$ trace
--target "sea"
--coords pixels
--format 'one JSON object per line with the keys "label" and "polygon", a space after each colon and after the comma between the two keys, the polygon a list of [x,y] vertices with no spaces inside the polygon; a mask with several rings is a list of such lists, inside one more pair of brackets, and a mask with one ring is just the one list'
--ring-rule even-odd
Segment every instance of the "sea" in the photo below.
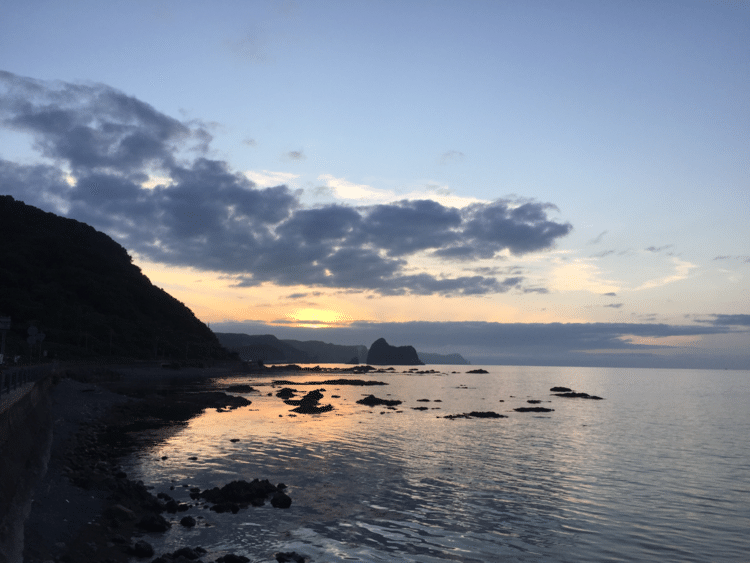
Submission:
{"label": "sea", "polygon": [[[253,404],[228,412],[206,411],[186,424],[142,435],[144,447],[124,464],[129,476],[187,503],[190,487],[211,488],[239,479],[264,479],[287,485],[292,507],[278,510],[269,504],[220,515],[200,505],[170,516],[174,524],[168,532],[146,537],[158,554],[200,545],[209,551],[208,561],[227,553],[247,556],[252,562],[272,562],[276,552],[297,552],[311,562],[618,562],[750,562],[750,371],[504,366],[427,365],[417,373],[399,365],[386,373],[355,375],[317,373],[264,377],[240,375],[211,382],[217,389],[246,382],[258,391],[240,394]],[[320,388],[331,412],[298,416],[274,393],[287,386],[302,394]],[[556,385],[603,398],[599,400],[557,397],[549,390]],[[403,402],[394,408],[364,406],[355,402],[367,395]],[[381,381],[388,385],[363,387],[322,382],[345,377]],[[474,411],[495,412],[508,418],[444,418]],[[182,516],[193,515],[200,524],[190,529],[178,524]],[[514,408],[544,406],[551,412],[517,412]],[[466,373],[479,368],[489,373]]]}

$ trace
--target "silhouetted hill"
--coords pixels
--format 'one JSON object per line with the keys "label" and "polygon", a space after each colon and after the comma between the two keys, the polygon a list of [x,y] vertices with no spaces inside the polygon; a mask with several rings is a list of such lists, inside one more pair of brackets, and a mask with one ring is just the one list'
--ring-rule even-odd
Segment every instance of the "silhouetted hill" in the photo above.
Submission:
{"label": "silhouetted hill", "polygon": [[[182,303],[151,283],[132,260],[125,249],[106,235],[83,223],[48,213],[7,196],[0,196],[0,316],[10,316],[13,323],[6,342],[6,356],[21,355],[28,356],[32,348],[27,342],[29,326],[45,334],[43,349],[61,359],[103,356],[109,357],[191,359],[226,356],[215,335]],[[33,353],[40,353],[38,344]]]}
{"label": "silhouetted hill", "polygon": [[250,335],[239,333],[215,333],[222,346],[239,354],[240,358],[246,361],[254,361],[261,360],[265,363],[309,363],[314,362],[307,353],[294,347],[272,335]]}
{"label": "silhouetted hill", "polygon": [[378,365],[423,365],[423,363],[419,358],[413,346],[402,346],[398,347],[389,345],[384,338],[380,338],[373,343],[368,352],[367,359],[367,364]]}
{"label": "silhouetted hill", "polygon": [[367,355],[367,349],[365,345],[352,346],[332,344],[319,341],[306,341],[290,340],[288,339],[283,341],[297,349],[307,353],[309,355],[311,363],[352,363],[356,358],[356,362],[364,362]]}
{"label": "silhouetted hill", "polygon": [[457,353],[449,354],[446,355],[442,354],[426,352],[418,352],[419,358],[426,364],[460,365],[470,365],[470,362]]}

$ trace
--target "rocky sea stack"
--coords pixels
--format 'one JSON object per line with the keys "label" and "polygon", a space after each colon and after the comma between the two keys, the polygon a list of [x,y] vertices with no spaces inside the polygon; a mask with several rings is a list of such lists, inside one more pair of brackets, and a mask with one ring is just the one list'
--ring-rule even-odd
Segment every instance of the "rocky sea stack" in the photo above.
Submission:
{"label": "rocky sea stack", "polygon": [[367,364],[378,365],[425,365],[419,358],[415,349],[413,346],[402,346],[398,347],[389,345],[384,338],[380,338],[373,343],[368,352],[367,359]]}

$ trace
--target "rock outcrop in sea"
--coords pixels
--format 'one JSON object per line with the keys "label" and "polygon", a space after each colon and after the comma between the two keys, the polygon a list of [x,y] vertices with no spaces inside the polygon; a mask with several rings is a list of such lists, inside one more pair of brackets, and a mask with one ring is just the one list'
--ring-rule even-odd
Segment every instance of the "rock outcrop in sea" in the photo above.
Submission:
{"label": "rock outcrop in sea", "polygon": [[367,359],[367,364],[378,365],[425,365],[419,358],[415,349],[413,346],[402,346],[398,347],[389,345],[384,338],[380,338],[373,343],[368,352]]}

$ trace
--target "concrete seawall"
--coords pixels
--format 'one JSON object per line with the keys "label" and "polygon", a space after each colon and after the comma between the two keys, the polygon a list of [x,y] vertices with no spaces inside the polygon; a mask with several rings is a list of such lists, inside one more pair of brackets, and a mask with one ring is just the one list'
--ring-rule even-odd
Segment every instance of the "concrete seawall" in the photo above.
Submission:
{"label": "concrete seawall", "polygon": [[44,472],[52,437],[51,394],[52,376],[48,375],[36,381],[28,391],[0,412],[0,563],[21,561],[23,545],[23,523],[29,508],[34,486]]}

